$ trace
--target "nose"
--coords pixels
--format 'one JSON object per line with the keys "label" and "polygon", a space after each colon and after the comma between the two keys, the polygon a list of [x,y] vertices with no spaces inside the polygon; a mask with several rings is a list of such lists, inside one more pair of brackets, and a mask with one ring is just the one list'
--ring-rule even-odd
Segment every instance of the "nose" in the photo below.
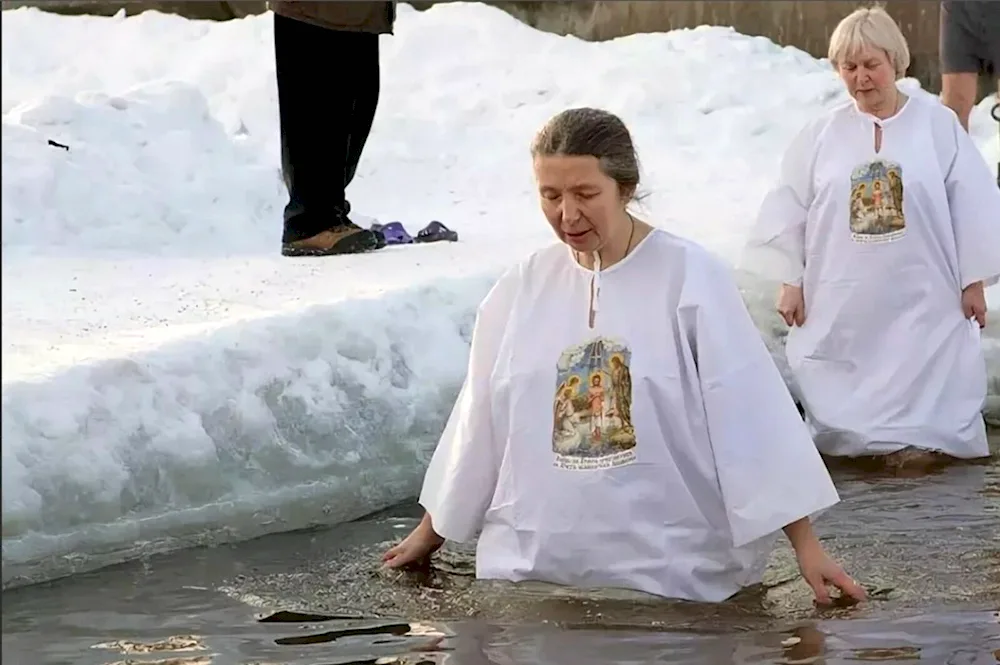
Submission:
{"label": "nose", "polygon": [[563,196],[560,207],[561,217],[563,222],[574,222],[579,218],[580,214],[579,208],[573,196]]}

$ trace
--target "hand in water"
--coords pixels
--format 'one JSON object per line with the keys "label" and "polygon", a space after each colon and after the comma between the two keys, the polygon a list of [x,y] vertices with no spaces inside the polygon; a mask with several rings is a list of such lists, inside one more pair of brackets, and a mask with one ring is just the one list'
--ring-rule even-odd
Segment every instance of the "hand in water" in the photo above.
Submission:
{"label": "hand in water", "polygon": [[389,568],[400,568],[424,561],[442,546],[445,539],[435,533],[430,525],[429,519],[425,516],[424,520],[399,544],[389,549],[382,557],[383,564]]}
{"label": "hand in water", "polygon": [[841,590],[843,596],[858,602],[865,600],[867,595],[864,589],[847,574],[840,565],[831,558],[817,541],[795,553],[802,576],[812,589],[815,595],[817,604],[822,605],[830,605],[833,601],[830,595],[827,585],[831,585]]}

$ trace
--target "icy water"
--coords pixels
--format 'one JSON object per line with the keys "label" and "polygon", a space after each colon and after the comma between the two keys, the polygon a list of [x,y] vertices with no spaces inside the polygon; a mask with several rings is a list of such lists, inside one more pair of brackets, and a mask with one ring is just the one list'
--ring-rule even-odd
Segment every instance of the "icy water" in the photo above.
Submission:
{"label": "icy water", "polygon": [[410,505],[331,529],[271,536],[239,545],[187,551],[3,593],[2,659],[5,665],[75,664],[240,665],[599,665],[653,663],[672,665],[738,665],[756,663],[855,665],[865,662],[948,665],[997,665],[1000,655],[1000,458],[989,463],[960,465],[910,478],[839,468],[832,470],[844,501],[817,525],[828,547],[871,592],[871,601],[853,608],[815,609],[787,548],[776,550],[763,587],[721,606],[654,601],[623,593],[587,593],[536,585],[515,586],[474,581],[471,550],[445,550],[430,571],[402,573],[380,571],[377,558],[388,543],[406,533],[417,521],[417,509]]}

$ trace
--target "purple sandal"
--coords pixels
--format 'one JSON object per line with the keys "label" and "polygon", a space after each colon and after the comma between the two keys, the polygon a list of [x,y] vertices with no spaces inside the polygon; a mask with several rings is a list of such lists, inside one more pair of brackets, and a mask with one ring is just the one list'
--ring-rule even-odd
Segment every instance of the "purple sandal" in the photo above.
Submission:
{"label": "purple sandal", "polygon": [[425,243],[445,241],[454,242],[458,242],[458,233],[449,229],[442,223],[436,220],[431,222],[428,226],[418,232],[417,237],[413,240],[418,243]]}
{"label": "purple sandal", "polygon": [[381,233],[384,237],[388,245],[410,244],[415,242],[399,221],[395,221],[385,225],[375,224],[371,225],[372,230]]}

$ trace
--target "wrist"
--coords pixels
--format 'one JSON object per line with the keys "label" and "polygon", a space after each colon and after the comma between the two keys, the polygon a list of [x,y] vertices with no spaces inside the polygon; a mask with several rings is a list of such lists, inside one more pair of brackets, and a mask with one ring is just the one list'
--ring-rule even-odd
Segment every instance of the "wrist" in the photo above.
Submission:
{"label": "wrist", "polygon": [[784,527],[784,532],[795,552],[800,555],[803,552],[821,548],[819,541],[808,518],[803,518]]}
{"label": "wrist", "polygon": [[445,539],[434,530],[431,516],[429,512],[425,512],[423,517],[417,528],[421,534],[423,536],[434,542],[443,543]]}

